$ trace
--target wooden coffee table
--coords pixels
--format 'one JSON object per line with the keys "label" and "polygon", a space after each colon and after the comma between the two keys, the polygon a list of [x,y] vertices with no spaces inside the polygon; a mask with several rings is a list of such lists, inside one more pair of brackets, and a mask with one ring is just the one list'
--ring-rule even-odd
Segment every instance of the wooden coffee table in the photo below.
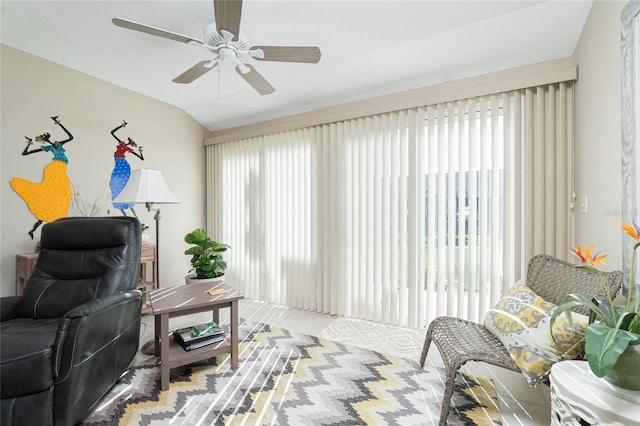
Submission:
{"label": "wooden coffee table", "polygon": [[[160,288],[149,292],[150,300],[155,322],[155,354],[161,358],[161,391],[168,390],[169,386],[169,369],[209,358],[219,354],[230,353],[231,367],[235,370],[238,366],[238,300],[245,297],[223,281],[214,281],[181,286]],[[223,308],[230,308],[230,334],[223,341],[190,351],[184,350],[169,334],[169,318],[193,314],[212,310],[213,321],[219,324],[219,310]],[[223,289],[224,293],[211,295],[208,290]]]}

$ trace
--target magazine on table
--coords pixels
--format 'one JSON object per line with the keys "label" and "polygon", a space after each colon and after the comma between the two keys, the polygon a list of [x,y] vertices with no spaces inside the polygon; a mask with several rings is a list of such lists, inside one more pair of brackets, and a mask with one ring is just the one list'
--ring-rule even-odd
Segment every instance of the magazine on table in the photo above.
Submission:
{"label": "magazine on table", "polygon": [[224,331],[214,322],[207,322],[207,323],[186,327],[174,330],[173,335],[176,340],[185,344],[192,344],[197,342],[209,340],[213,338],[224,338]]}
{"label": "magazine on table", "polygon": [[220,335],[213,336],[203,339],[198,340],[187,344],[178,339],[175,339],[182,347],[184,350],[189,351],[197,349],[202,347],[220,342],[224,340],[225,338],[224,334],[218,334]]}

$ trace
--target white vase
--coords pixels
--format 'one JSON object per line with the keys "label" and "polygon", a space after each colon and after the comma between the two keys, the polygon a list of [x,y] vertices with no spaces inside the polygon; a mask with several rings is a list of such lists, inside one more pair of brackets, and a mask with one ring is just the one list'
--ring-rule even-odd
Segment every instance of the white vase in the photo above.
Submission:
{"label": "white vase", "polygon": [[144,233],[142,233],[141,236],[141,240],[144,244],[145,243],[150,241],[150,236],[148,234]]}

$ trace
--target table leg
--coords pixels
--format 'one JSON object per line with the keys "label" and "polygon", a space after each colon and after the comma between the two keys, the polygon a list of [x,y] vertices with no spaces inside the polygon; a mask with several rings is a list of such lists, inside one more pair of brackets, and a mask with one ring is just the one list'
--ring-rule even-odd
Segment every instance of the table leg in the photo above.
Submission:
{"label": "table leg", "polygon": [[159,357],[161,353],[160,349],[161,335],[161,322],[160,315],[155,315],[154,318],[154,355]]}
{"label": "table leg", "polygon": [[214,308],[213,311],[213,322],[217,325],[219,326],[220,325],[219,318],[219,310],[218,308]]}
{"label": "table leg", "polygon": [[169,314],[162,314],[164,315],[159,315],[160,319],[160,335],[161,373],[161,390],[164,391],[169,389],[169,374],[170,370],[169,363],[170,365],[169,340],[169,333],[168,326]]}
{"label": "table leg", "polygon": [[238,301],[236,300],[231,302],[230,315],[231,355],[231,365],[232,369],[238,368]]}

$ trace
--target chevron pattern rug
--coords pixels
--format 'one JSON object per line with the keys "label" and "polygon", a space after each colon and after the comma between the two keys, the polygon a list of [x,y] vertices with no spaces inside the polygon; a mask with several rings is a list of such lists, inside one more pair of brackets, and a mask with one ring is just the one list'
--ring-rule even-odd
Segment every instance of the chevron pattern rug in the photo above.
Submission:
{"label": "chevron pattern rug", "polygon": [[[443,386],[444,369],[434,367],[422,369],[417,362],[361,348],[260,323],[252,324],[243,323],[240,328],[240,364],[238,370],[229,369],[228,354],[171,370],[170,390],[159,392],[160,373],[156,357],[128,370],[85,420],[83,425],[304,425],[427,425],[438,424]],[[485,379],[460,374],[453,400],[455,405],[447,423],[457,425],[500,425],[500,418],[495,391],[491,382]]]}

